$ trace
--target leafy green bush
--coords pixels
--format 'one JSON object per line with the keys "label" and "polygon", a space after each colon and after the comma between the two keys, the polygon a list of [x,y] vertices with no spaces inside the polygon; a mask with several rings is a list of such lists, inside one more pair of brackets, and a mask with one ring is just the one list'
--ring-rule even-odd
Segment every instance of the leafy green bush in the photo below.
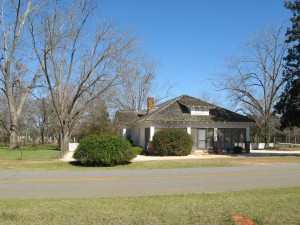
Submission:
{"label": "leafy green bush", "polygon": [[135,152],[128,140],[119,136],[92,135],[83,138],[80,142],[78,147],[75,152],[73,158],[88,166],[112,166],[128,162],[136,156]]}
{"label": "leafy green bush", "polygon": [[182,156],[190,154],[192,149],[193,144],[193,140],[191,135],[189,135],[186,131],[178,129],[164,129],[155,133],[153,137],[153,141],[155,149],[159,154],[159,155],[164,156],[168,155],[171,156]]}
{"label": "leafy green bush", "polygon": [[137,147],[133,147],[133,149],[136,155],[141,155],[143,150],[141,147],[135,146]]}
{"label": "leafy green bush", "polygon": [[234,154],[238,154],[242,153],[242,150],[243,148],[239,146],[234,146],[233,148],[233,152]]}

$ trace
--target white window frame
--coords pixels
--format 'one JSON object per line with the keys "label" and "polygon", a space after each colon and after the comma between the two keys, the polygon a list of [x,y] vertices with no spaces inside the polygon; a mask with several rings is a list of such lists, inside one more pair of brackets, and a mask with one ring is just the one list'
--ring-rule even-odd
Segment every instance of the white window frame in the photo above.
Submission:
{"label": "white window frame", "polygon": [[205,108],[206,107],[197,106],[193,106],[191,109],[191,115],[209,115],[209,109]]}

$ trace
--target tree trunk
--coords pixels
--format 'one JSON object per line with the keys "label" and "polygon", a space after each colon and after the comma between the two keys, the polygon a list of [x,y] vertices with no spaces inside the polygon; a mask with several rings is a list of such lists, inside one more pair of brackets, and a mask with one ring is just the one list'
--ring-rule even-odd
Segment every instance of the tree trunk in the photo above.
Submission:
{"label": "tree trunk", "polygon": [[33,146],[37,146],[39,143],[39,136],[37,135],[33,137],[33,144],[32,142]]}
{"label": "tree trunk", "polygon": [[18,136],[16,128],[12,128],[12,125],[9,133],[9,149],[16,149],[18,146]]}
{"label": "tree trunk", "polygon": [[265,150],[269,149],[270,141],[267,137],[267,139],[265,139],[265,143],[264,141],[265,145],[264,149],[267,149]]}
{"label": "tree trunk", "polygon": [[9,149],[16,149],[18,146],[18,130],[17,123],[18,119],[16,114],[14,110],[10,110],[11,112],[10,118],[10,122],[9,137]]}
{"label": "tree trunk", "polygon": [[264,136],[264,142],[265,144],[264,149],[269,149],[270,141],[271,138],[269,132],[266,132]]}
{"label": "tree trunk", "polygon": [[67,131],[62,131],[60,135],[60,142],[61,158],[62,158],[68,153],[69,149],[69,132]]}
{"label": "tree trunk", "polygon": [[269,149],[270,142],[271,138],[270,131],[270,126],[268,125],[269,123],[267,120],[264,125],[264,135],[263,133],[264,139],[264,145],[265,143],[264,149]]}
{"label": "tree trunk", "polygon": [[44,132],[45,134],[45,130],[43,127],[41,130],[41,140],[42,144],[45,144],[45,135]]}

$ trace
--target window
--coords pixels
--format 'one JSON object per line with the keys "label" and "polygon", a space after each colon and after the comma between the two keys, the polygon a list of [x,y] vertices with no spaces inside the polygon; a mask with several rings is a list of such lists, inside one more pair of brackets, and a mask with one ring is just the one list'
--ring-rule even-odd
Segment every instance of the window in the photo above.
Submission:
{"label": "window", "polygon": [[126,129],[125,136],[128,140],[131,140],[131,135],[132,137],[131,133],[131,129]]}
{"label": "window", "polygon": [[193,138],[194,143],[193,145],[193,149],[198,150],[208,150],[213,149],[213,144],[214,132],[213,128],[192,128],[191,130],[191,134]]}
{"label": "window", "polygon": [[231,149],[235,146],[240,146],[244,148],[246,139],[245,140],[246,133],[246,129],[244,128],[219,128],[218,131],[218,138],[219,146],[221,149],[225,149],[227,150]]}
{"label": "window", "polygon": [[209,115],[209,109],[206,108],[202,106],[194,106],[192,107],[191,108],[191,115]]}

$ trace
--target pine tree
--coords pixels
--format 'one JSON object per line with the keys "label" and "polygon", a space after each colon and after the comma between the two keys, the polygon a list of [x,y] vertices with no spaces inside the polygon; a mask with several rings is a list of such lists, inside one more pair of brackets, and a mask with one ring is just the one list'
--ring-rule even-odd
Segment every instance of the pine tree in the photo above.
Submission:
{"label": "pine tree", "polygon": [[285,68],[283,75],[287,82],[284,92],[281,94],[279,102],[275,106],[276,112],[281,115],[281,128],[291,128],[295,126],[300,126],[300,1],[297,0],[293,2],[289,1],[285,2],[285,7],[293,12],[293,16],[290,20],[292,23],[292,27],[287,29],[286,35],[287,39],[286,42],[291,43],[291,47],[289,47],[287,56],[285,58],[286,63]]}

